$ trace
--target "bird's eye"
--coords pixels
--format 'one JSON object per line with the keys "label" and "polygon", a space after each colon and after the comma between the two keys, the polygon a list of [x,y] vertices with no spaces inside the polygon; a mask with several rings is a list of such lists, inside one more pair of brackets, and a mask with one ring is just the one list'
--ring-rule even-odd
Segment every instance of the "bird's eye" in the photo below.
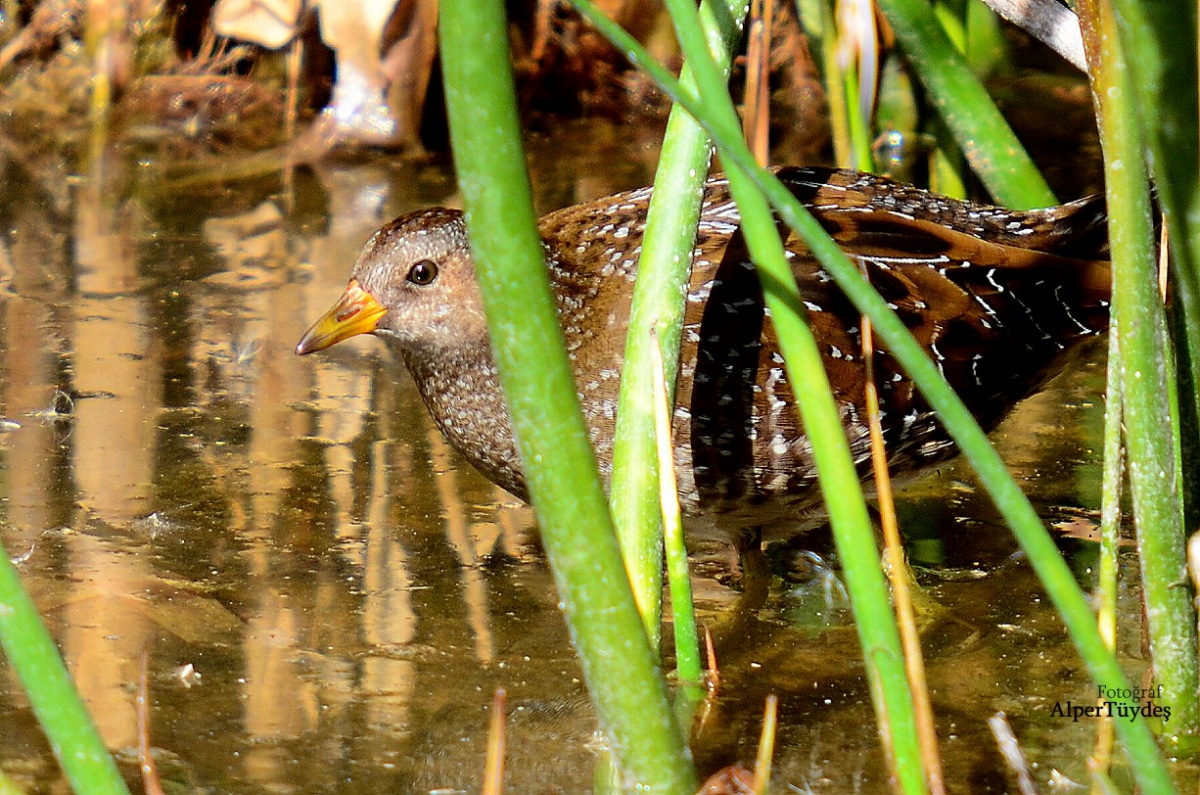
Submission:
{"label": "bird's eye", "polygon": [[438,267],[436,263],[428,259],[422,259],[412,265],[407,275],[407,281],[419,286],[425,286],[430,284],[435,281],[438,275]]}

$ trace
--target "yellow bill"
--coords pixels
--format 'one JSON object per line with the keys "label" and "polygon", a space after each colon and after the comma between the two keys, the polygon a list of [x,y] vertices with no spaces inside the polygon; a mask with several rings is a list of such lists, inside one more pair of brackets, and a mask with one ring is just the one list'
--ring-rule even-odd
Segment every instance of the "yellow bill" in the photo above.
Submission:
{"label": "yellow bill", "polygon": [[358,284],[357,279],[351,279],[343,295],[304,335],[296,347],[296,354],[303,355],[322,350],[351,337],[374,332],[381,318],[388,310]]}

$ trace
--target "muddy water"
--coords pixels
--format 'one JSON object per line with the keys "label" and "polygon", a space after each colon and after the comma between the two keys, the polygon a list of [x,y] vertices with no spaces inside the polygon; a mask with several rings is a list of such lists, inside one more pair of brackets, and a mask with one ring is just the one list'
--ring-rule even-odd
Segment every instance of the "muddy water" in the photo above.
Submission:
{"label": "muddy water", "polygon": [[[456,200],[445,163],[380,160],[337,164],[229,184],[171,181],[149,166],[125,166],[114,160],[74,175],[32,173],[10,163],[0,204],[0,412],[0,534],[52,629],[107,742],[135,776],[136,688],[143,651],[148,653],[152,740],[163,777],[187,789],[227,792],[470,792],[479,789],[491,693],[504,687],[510,700],[508,792],[586,792],[591,788],[595,725],[528,511],[460,463],[430,424],[412,384],[375,339],[356,339],[325,354],[299,359],[291,350],[306,326],[339,294],[357,249],[374,228],[401,211]],[[1010,786],[985,720],[1004,710],[1044,781],[1055,767],[1080,782],[1096,724],[1052,717],[1054,703],[1095,697],[1036,581],[966,473],[952,464],[904,493],[900,508],[916,554],[931,566],[922,577],[931,686],[950,780],[958,791],[1005,791]],[[696,576],[703,618],[716,636],[723,688],[696,720],[694,746],[704,770],[753,757],[760,705],[769,692],[782,698],[776,781],[781,791],[886,791],[855,635],[829,582],[776,587],[761,609],[741,611],[719,563],[709,561]],[[995,436],[1050,521],[1073,518],[1063,506],[1096,507],[1102,347],[1095,347],[1046,393],[1027,403]],[[647,182],[654,152],[617,156],[588,144],[569,137],[537,142],[532,162],[545,210]],[[0,766],[32,792],[56,788],[58,772],[10,669],[0,663]],[[1065,540],[1063,547],[1086,582],[1092,553],[1089,545]],[[1136,629],[1122,640],[1132,673],[1140,672]]]}

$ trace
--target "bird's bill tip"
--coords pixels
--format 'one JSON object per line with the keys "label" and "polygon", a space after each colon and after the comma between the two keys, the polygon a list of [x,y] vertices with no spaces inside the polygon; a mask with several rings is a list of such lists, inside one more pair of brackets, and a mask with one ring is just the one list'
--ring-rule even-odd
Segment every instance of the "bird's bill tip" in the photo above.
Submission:
{"label": "bird's bill tip", "polygon": [[343,295],[303,336],[296,347],[296,354],[303,355],[326,349],[350,337],[375,332],[381,317],[388,311],[372,295],[362,288],[356,279],[351,279]]}

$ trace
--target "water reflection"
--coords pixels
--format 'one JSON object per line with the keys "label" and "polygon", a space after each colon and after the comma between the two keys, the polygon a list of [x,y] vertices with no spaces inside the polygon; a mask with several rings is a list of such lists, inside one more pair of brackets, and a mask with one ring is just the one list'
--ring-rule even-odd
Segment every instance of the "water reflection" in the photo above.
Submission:
{"label": "water reflection", "polygon": [[[152,737],[168,779],[221,791],[374,792],[473,791],[478,787],[491,692],[504,686],[511,704],[509,789],[514,792],[589,791],[594,724],[527,510],[461,465],[432,426],[411,383],[376,341],[359,339],[303,360],[291,353],[297,338],[341,290],[360,243],[382,222],[417,205],[455,202],[444,165],[379,160],[227,185],[178,184],[111,166],[72,180],[68,198],[46,192],[14,166],[3,202],[2,282],[2,533],[9,554],[29,554],[21,567],[111,748],[127,755],[135,745],[134,690],[142,649],[151,650]],[[981,792],[1007,786],[983,721],[1003,707],[1036,757],[1081,777],[1089,729],[1049,721],[1045,699],[1086,697],[1086,681],[1031,576],[988,509],[952,466],[906,498],[910,530],[941,538],[938,555],[947,572],[979,572],[979,576],[931,578],[930,675],[954,788]],[[725,688],[697,722],[697,757],[705,767],[752,759],[759,707],[768,691],[782,694],[779,782],[817,791],[880,790],[886,786],[852,628],[794,630],[786,593],[750,617],[728,618],[737,594],[707,579],[700,583],[707,620],[717,631]],[[1095,362],[1028,407],[999,434],[1049,504],[1092,498],[1071,477],[1095,459],[1060,429],[1097,423]],[[650,165],[568,141],[552,141],[534,164],[546,208],[644,183]],[[0,706],[0,765],[35,789],[58,776],[7,666]],[[552,177],[555,170],[592,176],[584,186]],[[188,663],[200,678],[179,676]]]}

